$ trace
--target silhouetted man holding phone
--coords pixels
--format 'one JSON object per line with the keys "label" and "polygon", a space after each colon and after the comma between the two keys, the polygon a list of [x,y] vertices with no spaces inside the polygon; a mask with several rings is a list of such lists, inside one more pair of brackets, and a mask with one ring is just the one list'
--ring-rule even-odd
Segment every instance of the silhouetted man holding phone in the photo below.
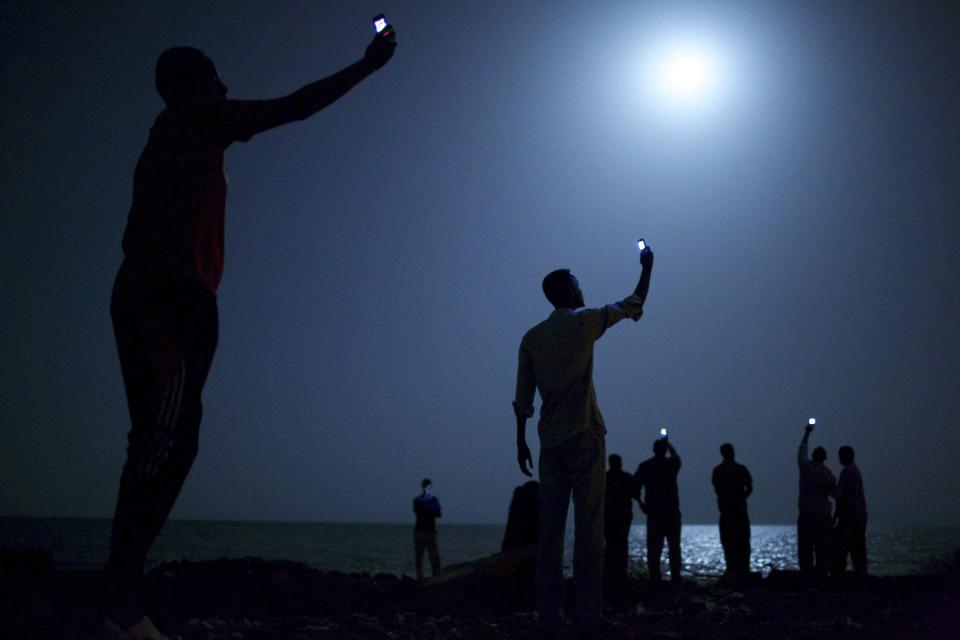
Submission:
{"label": "silhouetted man holding phone", "polygon": [[712,474],[712,484],[715,490],[720,515],[719,522],[719,531],[725,559],[725,576],[733,578],[742,578],[750,573],[750,522],[747,507],[747,499],[753,491],[752,478],[747,468],[735,461],[735,451],[732,444],[725,443],[719,447],[723,462],[714,468]]}
{"label": "silhouetted man holding phone", "polygon": [[421,494],[413,499],[413,509],[416,519],[414,535],[415,559],[415,568],[417,580],[423,580],[423,557],[425,550],[428,554],[431,566],[431,574],[434,578],[441,573],[441,565],[437,539],[436,519],[442,517],[442,509],[438,498],[432,494],[432,483],[430,479],[426,478],[421,481]]}
{"label": "silhouetted man holding phone", "polygon": [[645,490],[640,506],[646,517],[647,555],[649,578],[655,584],[661,581],[661,558],[664,542],[667,541],[671,581],[678,583],[681,579],[682,559],[680,542],[682,525],[677,478],[682,462],[676,450],[665,434],[655,441],[652,448],[654,455],[640,464],[634,476],[638,494]]}
{"label": "silhouetted man holding phone", "polygon": [[541,283],[545,295],[555,309],[549,317],[525,333],[520,346],[515,401],[517,457],[522,473],[531,476],[532,456],[525,437],[526,420],[533,416],[535,392],[539,390],[542,401],[538,431],[541,447],[538,467],[540,479],[540,517],[536,585],[536,607],[542,635],[559,634],[560,612],[563,601],[563,559],[564,535],[568,506],[572,495],[575,513],[574,582],[577,626],[590,633],[610,624],[601,617],[604,532],[603,511],[604,507],[605,429],[592,382],[594,344],[610,326],[626,318],[640,319],[647,294],[653,262],[653,252],[648,247],[641,252],[642,273],[633,294],[622,301],[599,308],[585,308],[578,280],[566,269],[552,271]]}
{"label": "silhouetted man holding phone", "polygon": [[830,560],[832,540],[832,527],[831,508],[829,497],[837,494],[836,478],[824,464],[828,454],[823,447],[816,447],[812,453],[812,457],[808,456],[808,440],[815,427],[812,423],[807,425],[797,455],[799,471],[799,486],[797,536],[798,552],[798,564],[802,575],[808,579],[813,573],[819,577],[825,577],[830,569]]}
{"label": "silhouetted man holding phone", "polygon": [[137,605],[135,594],[148,552],[174,504],[196,454],[202,410],[201,394],[219,337],[216,294],[224,266],[223,230],[227,184],[224,168],[224,151],[233,143],[291,122],[306,119],[336,100],[391,59],[396,45],[392,29],[375,36],[362,59],[334,74],[278,99],[252,101],[227,99],[227,91],[212,61],[200,50],[184,46],[166,50],[156,64],[156,87],[167,106],[156,119],[135,169],[132,203],[123,240],[124,260],[115,279],[111,304],[111,313],[132,425],[113,524],[110,554],[106,568],[108,583],[106,625],[131,638],[163,638]]}

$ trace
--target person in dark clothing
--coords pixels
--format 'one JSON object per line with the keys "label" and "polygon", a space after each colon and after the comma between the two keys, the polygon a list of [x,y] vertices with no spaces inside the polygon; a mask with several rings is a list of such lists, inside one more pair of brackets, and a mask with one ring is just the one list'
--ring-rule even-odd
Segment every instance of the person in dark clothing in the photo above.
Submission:
{"label": "person in dark clothing", "polygon": [[535,545],[538,539],[539,525],[539,509],[540,483],[534,480],[530,480],[524,484],[515,488],[509,507],[508,519],[501,550],[506,551],[510,549]]}
{"label": "person in dark clothing", "polygon": [[851,446],[843,446],[839,449],[838,456],[843,468],[839,476],[835,515],[833,559],[833,574],[840,577],[846,572],[847,556],[851,556],[855,577],[860,579],[867,575],[867,559],[865,537],[867,521],[867,511],[862,476],[854,461],[855,453]]}
{"label": "person in dark clothing", "polygon": [[753,491],[752,478],[747,468],[735,461],[735,451],[732,444],[726,443],[719,447],[723,462],[715,467],[712,474],[712,483],[716,493],[720,513],[719,524],[720,538],[724,553],[726,569],[725,576],[736,578],[746,576],[750,570],[750,523],[747,507],[747,499]]}
{"label": "person in dark clothing", "polygon": [[124,256],[112,290],[111,314],[132,427],[128,436],[127,457],[121,477],[106,568],[105,631],[136,639],[164,637],[138,607],[136,593],[149,549],[164,524],[196,456],[202,411],[201,395],[218,341],[217,290],[223,270],[223,235],[227,185],[223,153],[233,143],[287,123],[307,118],[335,101],[390,60],[396,47],[392,31],[375,37],[362,59],[338,72],[278,99],[253,101],[227,99],[227,91],[212,61],[200,50],[189,47],[170,48],[159,57],[156,67],[156,87],[167,107],[157,117],[135,169],[132,202],[122,244]]}
{"label": "person in dark clothing", "polygon": [[418,580],[423,580],[423,560],[424,550],[429,553],[432,576],[437,576],[441,571],[441,565],[437,542],[436,519],[442,517],[442,510],[438,498],[431,494],[432,483],[430,479],[426,478],[421,481],[422,493],[413,500],[413,508],[416,518],[414,536],[416,576]]}
{"label": "person in dark clothing", "polygon": [[636,492],[645,496],[640,502],[640,507],[647,517],[647,556],[650,581],[657,582],[661,581],[661,570],[660,563],[665,538],[668,546],[671,580],[675,582],[679,581],[682,564],[680,543],[681,531],[681,514],[679,507],[677,476],[681,467],[681,460],[675,449],[666,436],[656,439],[653,445],[654,456],[641,463],[635,474]]}
{"label": "person in dark clothing", "polygon": [[605,553],[604,575],[608,584],[614,585],[622,583],[627,577],[629,551],[628,547],[629,535],[632,519],[632,500],[640,500],[633,477],[622,469],[622,457],[612,453],[608,458],[609,467],[606,473],[605,507],[604,511]]}
{"label": "person in dark clothing", "polygon": [[824,463],[827,457],[826,449],[817,446],[812,453],[812,457],[808,457],[808,439],[814,428],[812,424],[808,424],[797,453],[799,472],[798,522],[797,527],[798,563],[802,575],[806,578],[813,576],[825,577],[829,571],[832,540],[831,513],[830,496],[837,496],[836,478]]}

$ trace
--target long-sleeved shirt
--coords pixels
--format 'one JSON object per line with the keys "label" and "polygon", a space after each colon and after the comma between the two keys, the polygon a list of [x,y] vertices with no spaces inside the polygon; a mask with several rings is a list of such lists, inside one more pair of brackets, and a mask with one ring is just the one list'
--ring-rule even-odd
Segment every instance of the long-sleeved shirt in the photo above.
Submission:
{"label": "long-sleeved shirt", "polygon": [[557,446],[579,433],[596,429],[605,432],[605,425],[598,406],[592,378],[593,366],[593,345],[609,327],[626,318],[638,319],[642,314],[642,300],[637,295],[632,295],[622,301],[599,308],[590,308],[575,310],[567,308],[557,309],[545,320],[532,328],[524,335],[520,347],[514,409],[518,416],[533,417],[535,392],[539,390],[542,401],[538,431],[542,449]]}
{"label": "long-sleeved shirt", "polygon": [[843,467],[839,477],[837,497],[837,513],[840,517],[851,521],[866,522],[867,518],[867,511],[862,478],[860,471],[853,462]]}
{"label": "long-sleeved shirt", "polygon": [[798,508],[800,515],[804,516],[808,515],[830,517],[831,511],[829,496],[837,496],[837,484],[835,476],[825,465],[816,463],[809,458],[807,444],[804,440],[799,447],[797,457],[799,469],[799,487]]}

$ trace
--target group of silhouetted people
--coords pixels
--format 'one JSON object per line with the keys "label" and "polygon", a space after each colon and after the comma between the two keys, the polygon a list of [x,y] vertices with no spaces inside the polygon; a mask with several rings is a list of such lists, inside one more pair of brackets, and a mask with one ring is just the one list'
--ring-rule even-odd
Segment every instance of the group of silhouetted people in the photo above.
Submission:
{"label": "group of silhouetted people", "polygon": [[[798,566],[803,577],[844,576],[848,558],[852,561],[854,577],[858,579],[867,574],[866,541],[867,512],[862,477],[854,461],[854,449],[847,445],[840,447],[838,455],[843,468],[838,481],[824,463],[827,456],[825,448],[818,447],[808,456],[808,441],[814,425],[808,423],[798,451],[799,487],[797,534]],[[668,439],[662,436],[653,443],[654,456],[640,464],[633,476],[623,470],[621,455],[611,454],[606,478],[604,575],[609,585],[619,585],[627,575],[629,534],[632,521],[632,503],[635,499],[646,516],[647,565],[650,581],[661,581],[661,557],[665,539],[667,544],[671,579],[678,582],[682,566],[681,545],[681,518],[677,487],[677,476],[681,466],[680,457]],[[733,445],[725,442],[720,447],[722,462],[713,469],[711,477],[719,511],[719,535],[726,567],[724,577],[733,581],[750,577],[751,532],[747,500],[753,491],[753,479],[747,467],[737,462]],[[835,498],[835,508],[830,505],[830,497]]]}
{"label": "group of silhouetted people", "polygon": [[[799,483],[797,534],[798,562],[801,573],[806,577],[824,577],[831,573],[840,578],[846,571],[848,556],[852,562],[855,577],[859,579],[867,574],[867,561],[865,535],[867,520],[866,502],[861,473],[855,463],[854,448],[845,445],[839,448],[838,456],[843,468],[838,481],[826,465],[827,453],[823,447],[817,447],[808,456],[808,442],[814,427],[808,423],[798,449]],[[835,498],[835,508],[831,510],[830,497]]]}
{"label": "group of silhouetted people", "polygon": [[[626,577],[633,500],[637,500],[647,519],[647,557],[650,580],[661,581],[660,557],[666,541],[672,581],[681,580],[681,515],[676,481],[682,461],[664,432],[653,444],[653,457],[641,463],[632,477],[623,470],[621,456],[611,455],[608,473],[603,474],[606,430],[592,381],[594,344],[613,325],[625,319],[640,320],[648,294],[654,254],[648,244],[640,242],[642,273],[633,293],[621,301],[596,308],[586,308],[578,280],[566,268],[553,271],[542,280],[543,293],[554,309],[550,316],[526,332],[519,346],[515,401],[517,462],[523,474],[531,475],[532,455],[526,440],[526,422],[534,413],[533,400],[538,391],[542,399],[537,430],[540,441],[539,470],[540,487],[536,603],[539,628],[544,637],[560,636],[563,601],[563,548],[568,506],[572,497],[574,508],[573,612],[575,626],[588,635],[602,636],[618,626],[601,615],[604,569],[609,583]],[[839,486],[823,464],[826,452],[818,447],[811,462],[805,453],[811,425],[800,447],[800,516],[798,520],[798,554],[801,571],[807,576],[811,567],[811,554],[817,557],[817,569],[825,572],[832,552],[838,573],[851,553],[856,574],[867,572],[864,539],[866,513],[861,479],[850,446],[840,449],[844,472]],[[736,462],[734,447],[728,443],[721,446],[722,462],[714,468],[711,478],[720,511],[720,535],[729,579],[744,578],[750,574],[750,522],[746,503],[754,487],[747,467]],[[833,519],[828,498],[837,496],[837,510]]]}
{"label": "group of silhouetted people", "polygon": [[[665,435],[653,443],[653,457],[641,462],[633,476],[622,470],[622,457],[616,454],[609,455],[609,468],[606,475],[605,530],[606,542],[604,572],[607,583],[614,589],[627,578],[629,535],[632,519],[632,503],[635,499],[646,518],[647,567],[650,580],[655,583],[661,580],[661,557],[665,541],[667,545],[671,580],[681,581],[682,560],[681,541],[682,516],[680,511],[677,479],[682,463],[676,449]],[[746,500],[752,491],[752,479],[746,467],[736,462],[733,445],[726,443],[720,447],[723,462],[714,468],[712,478],[720,512],[720,536],[727,568],[725,575],[729,577],[741,577],[749,573],[750,541],[750,526]]]}
{"label": "group of silhouetted people", "polygon": [[[197,48],[179,47],[164,51],[156,64],[156,87],[167,107],[157,116],[134,173],[133,200],[123,238],[124,259],[113,286],[111,312],[132,425],[114,518],[107,575],[106,624],[118,638],[164,638],[140,609],[135,595],[148,550],[164,524],[196,456],[202,410],[201,395],[218,342],[217,290],[224,267],[223,235],[227,186],[223,160],[225,148],[283,124],[307,118],[335,101],[390,60],[397,44],[392,26],[376,35],[360,61],[282,98],[255,101],[231,100],[213,62]],[[518,524],[506,532],[504,548],[537,542],[536,609],[541,635],[559,634],[564,597],[563,556],[568,504],[573,499],[575,530],[573,619],[580,631],[601,636],[615,624],[601,616],[604,564],[609,576],[626,577],[632,499],[647,516],[647,554],[651,580],[660,580],[660,555],[667,542],[672,580],[681,578],[680,519],[677,483],[681,459],[667,437],[655,441],[652,456],[631,475],[623,471],[620,456],[612,455],[605,473],[605,427],[592,382],[594,345],[612,326],[625,319],[640,320],[648,293],[654,258],[651,248],[640,242],[641,274],[633,292],[621,301],[587,309],[577,278],[566,269],[556,269],[543,278],[542,291],[555,310],[525,334],[520,342],[515,399],[517,462],[528,477],[534,462],[526,440],[526,421],[533,416],[536,392],[542,400],[537,431],[540,440],[539,483],[528,483],[515,494]],[[831,552],[838,568],[850,553],[857,574],[867,572],[864,538],[866,515],[862,481],[849,446],[839,450],[844,469],[838,484],[823,464],[826,454],[819,446],[807,459],[808,428],[800,447],[800,510],[798,540],[801,571],[826,572]],[[749,572],[750,524],[745,503],[753,485],[746,468],[735,462],[733,446],[726,444],[712,478],[720,510],[720,533],[729,572]],[[412,506],[416,515],[414,544],[417,576],[422,577],[422,556],[427,552],[435,576],[440,570],[435,521],[443,512],[427,478]],[[537,504],[536,519],[519,514]],[[837,511],[831,516],[830,497],[836,497]]]}

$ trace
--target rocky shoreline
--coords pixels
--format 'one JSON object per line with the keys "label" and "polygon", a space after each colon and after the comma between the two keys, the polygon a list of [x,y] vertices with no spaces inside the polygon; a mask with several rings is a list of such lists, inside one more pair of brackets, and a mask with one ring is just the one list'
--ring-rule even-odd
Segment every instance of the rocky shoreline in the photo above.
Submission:
{"label": "rocky shoreline", "polygon": [[[536,637],[531,609],[533,553],[530,549],[520,549],[450,568],[438,579],[419,583],[407,577],[317,571],[299,563],[248,558],[165,564],[149,573],[143,602],[160,629],[188,640],[427,639],[524,639]],[[618,608],[609,610],[609,616],[625,626],[617,638],[778,638],[782,640],[816,638],[948,638],[960,635],[960,576],[954,563],[948,568],[913,576],[872,577],[862,585],[803,586],[795,573],[777,571],[747,587],[723,587],[715,581],[688,582],[651,589],[644,579],[631,580]],[[0,607],[0,638],[90,638],[98,625],[98,575],[94,572],[55,572],[50,562],[4,571]]]}

